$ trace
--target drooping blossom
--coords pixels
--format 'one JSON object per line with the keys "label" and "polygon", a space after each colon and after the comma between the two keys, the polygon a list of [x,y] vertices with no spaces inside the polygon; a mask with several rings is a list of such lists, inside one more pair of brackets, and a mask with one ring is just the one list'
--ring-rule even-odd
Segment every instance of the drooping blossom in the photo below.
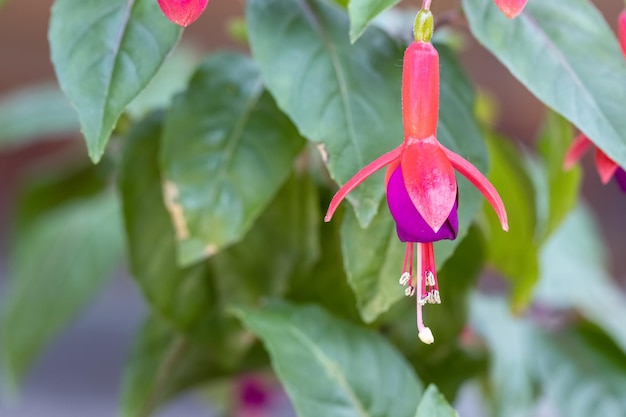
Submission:
{"label": "drooping blossom", "polygon": [[526,4],[528,0],[493,0],[497,6],[502,12],[504,15],[511,19],[514,18],[521,13]]}
{"label": "drooping blossom", "polygon": [[626,9],[619,14],[618,19],[618,36],[621,47],[624,54],[626,57]]}
{"label": "drooping blossom", "polygon": [[[607,184],[614,177],[621,189],[626,193],[626,171],[611,159],[598,148],[595,148],[595,163],[597,171],[603,184]],[[594,146],[592,142],[585,135],[581,133],[575,139],[569,149],[564,159],[564,169],[570,169],[580,160],[582,156]]]}
{"label": "drooping blossom", "polygon": [[173,22],[183,27],[186,27],[198,19],[205,9],[208,3],[208,0],[158,0],[158,4],[166,17]]}
{"label": "drooping blossom", "polygon": [[[408,297],[417,294],[417,324],[419,338],[425,343],[432,343],[434,338],[430,329],[423,324],[422,307],[427,303],[441,303],[435,265],[433,242],[445,239],[455,240],[458,232],[458,192],[454,169],[457,170],[482,192],[494,208],[504,230],[508,230],[507,216],[503,203],[496,190],[477,168],[457,154],[441,145],[436,138],[439,106],[439,59],[437,51],[430,42],[433,28],[432,15],[426,2],[416,19],[415,30],[415,41],[405,51],[403,64],[402,87],[402,105],[404,129],[404,141],[400,146],[375,160],[355,174],[334,196],[324,219],[329,221],[340,203],[348,194],[369,176],[387,166],[386,193],[388,205],[395,222],[399,239],[407,244],[400,283],[406,287],[405,293]],[[416,274],[412,273],[415,260]]]}

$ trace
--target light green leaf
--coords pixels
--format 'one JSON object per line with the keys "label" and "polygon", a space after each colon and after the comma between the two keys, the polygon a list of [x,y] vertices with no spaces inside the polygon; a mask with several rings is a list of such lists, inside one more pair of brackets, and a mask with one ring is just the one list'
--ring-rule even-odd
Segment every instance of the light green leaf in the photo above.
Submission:
{"label": "light green leaf", "polygon": [[385,10],[397,4],[401,0],[350,0],[349,2],[348,9],[350,17],[350,40],[352,43],[356,42],[363,33],[371,21],[379,14]]}
{"label": "light green leaf", "polygon": [[[377,214],[367,228],[362,228],[352,212],[346,213],[342,228],[342,250],[344,258],[344,266],[351,285],[356,295],[363,320],[370,323],[405,295],[394,277],[400,277],[406,247],[398,240],[394,222],[389,212],[386,202],[382,202]],[[486,148],[473,116],[474,95],[468,80],[451,51],[444,47],[439,47],[441,58],[441,112],[438,135],[443,144],[464,156],[482,170],[486,169]],[[483,198],[465,178],[457,175],[459,187],[459,233],[456,240],[437,242],[435,247],[438,267],[442,267],[466,235]]]}
{"label": "light green leaf", "polygon": [[608,155],[622,166],[626,166],[626,119],[624,115],[624,98],[626,94],[626,63],[615,36],[594,5],[589,0],[569,0],[529,1],[521,15],[512,20],[505,18],[491,0],[463,0],[463,7],[474,36],[504,64],[518,80],[543,102],[568,119],[589,137]]}
{"label": "light green leaf", "polygon": [[3,358],[3,369],[8,383],[15,386],[44,347],[94,296],[110,276],[121,260],[123,245],[121,221],[118,201],[112,193],[108,192],[67,203],[37,217],[15,237],[13,249],[10,255],[10,271],[11,281],[8,292],[3,301],[2,334],[0,338]]}
{"label": "light green leaf", "polygon": [[166,117],[161,158],[164,174],[167,205],[176,227],[179,244],[178,257],[180,265],[187,265],[214,254],[241,239],[270,202],[291,171],[295,157],[302,148],[304,141],[288,118],[279,111],[270,95],[264,90],[259,74],[252,61],[242,56],[233,54],[218,54],[209,58],[194,75],[186,92],[176,98]]}
{"label": "light green leaf", "polygon": [[320,308],[311,306],[299,307],[284,303],[275,303],[261,310],[241,309],[235,311],[246,326],[261,338],[270,354],[273,367],[291,399],[300,417],[338,416],[351,417],[411,417],[415,415],[422,387],[410,367],[401,356],[386,340],[376,333],[347,323],[330,315]]}
{"label": "light green leaf", "polygon": [[482,295],[476,293],[472,298],[470,307],[471,323],[473,330],[485,340],[490,353],[489,384],[489,390],[493,404],[494,417],[519,417],[531,415],[531,411],[535,404],[534,391],[533,356],[536,349],[533,345],[535,333],[529,322],[513,317],[504,299]]}
{"label": "light green leaf", "polygon": [[182,29],[165,19],[155,0],[112,0],[106,1],[56,0],[52,9],[49,34],[52,61],[61,87],[78,112],[82,132],[85,137],[90,157],[95,162],[99,161],[105,149],[108,140],[120,116],[126,107],[148,84],[178,40]]}
{"label": "light green leaf", "polygon": [[607,250],[600,236],[599,231],[588,209],[579,205],[566,219],[561,226],[546,243],[540,254],[540,263],[541,279],[536,289],[536,298],[541,302],[563,309],[576,309],[589,320],[595,323],[608,333],[626,353],[626,331],[623,320],[626,315],[626,297],[613,281],[607,269],[606,254]]}
{"label": "light green leaf", "polygon": [[519,151],[504,138],[491,135],[486,138],[492,165],[489,176],[490,180],[498,191],[506,207],[510,229],[509,233],[502,231],[500,223],[491,206],[485,202],[484,206],[489,230],[487,238],[488,246],[488,259],[498,271],[504,275],[511,283],[512,287],[511,301],[513,309],[519,311],[526,307],[531,297],[533,288],[538,278],[538,245],[535,240],[536,223],[534,190],[533,185],[519,157]]}
{"label": "light green leaf", "polygon": [[626,356],[601,332],[589,326],[579,326],[573,329],[561,331],[555,334],[546,334],[536,338],[532,355],[536,362],[536,371],[547,397],[557,405],[561,415],[569,417],[587,417],[591,415],[611,417],[622,417],[626,408]]}
{"label": "light green leaf", "polygon": [[[351,45],[348,37],[349,23],[347,13],[337,5],[321,0],[250,0],[247,5],[248,32],[253,56],[259,64],[264,81],[280,107],[286,112],[306,138],[319,144],[327,158],[327,165],[333,179],[342,184],[364,166],[402,142],[402,136],[400,90],[402,48],[380,29],[373,28],[365,33],[357,44]],[[356,189],[348,198],[353,205],[362,226],[367,226],[375,214],[384,193],[381,172]]]}
{"label": "light green leaf", "polygon": [[415,417],[458,417],[458,413],[454,410],[439,391],[436,386],[431,384],[427,388],[419,404]]}
{"label": "light green leaf", "polygon": [[63,94],[58,87],[48,84],[43,84],[14,92],[0,99],[0,148],[25,145],[44,139],[57,138],[74,134],[80,130],[76,114]]}
{"label": "light green leaf", "polygon": [[126,139],[127,144],[124,150],[119,177],[119,187],[122,198],[126,231],[130,256],[130,268],[133,276],[142,290],[152,309],[169,321],[172,326],[181,332],[201,338],[213,338],[215,329],[210,329],[215,319],[212,308],[216,301],[216,295],[207,263],[199,264],[183,268],[176,265],[176,243],[174,229],[164,205],[162,193],[162,184],[158,167],[158,155],[162,125],[160,115],[153,115],[135,126]]}

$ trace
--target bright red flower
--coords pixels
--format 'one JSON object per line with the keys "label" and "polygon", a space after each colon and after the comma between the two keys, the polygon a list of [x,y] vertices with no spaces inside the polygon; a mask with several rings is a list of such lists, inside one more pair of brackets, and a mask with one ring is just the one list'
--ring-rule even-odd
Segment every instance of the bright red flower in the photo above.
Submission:
{"label": "bright red flower", "polygon": [[[507,216],[503,203],[496,190],[477,168],[460,156],[441,145],[436,138],[439,104],[439,58],[436,50],[429,41],[432,33],[432,16],[428,10],[422,10],[416,20],[416,40],[405,51],[403,66],[402,89],[402,105],[404,128],[404,140],[403,144],[372,162],[362,169],[334,195],[324,220],[329,221],[342,200],[371,174],[387,166],[387,199],[390,211],[396,223],[399,240],[406,242],[405,259],[400,284],[407,286],[405,292],[409,297],[420,291],[417,297],[417,323],[420,339],[426,343],[432,343],[434,339],[431,330],[422,323],[422,306],[427,303],[441,303],[436,275],[433,242],[444,239],[456,239],[458,224],[457,212],[458,192],[454,169],[457,170],[482,192],[494,208],[504,230],[508,230]],[[417,275],[413,274],[413,256],[416,243],[416,263]]]}
{"label": "bright red flower", "polygon": [[208,0],[158,0],[158,3],[161,9],[167,18],[173,22],[183,27],[186,27],[198,19],[205,9],[208,3]]}
{"label": "bright red flower", "polygon": [[[622,190],[626,193],[626,171],[606,155],[598,148],[595,149],[595,162],[597,171],[603,184],[606,184],[614,177]],[[569,149],[564,159],[564,169],[571,169],[590,148],[594,147],[593,143],[585,135],[581,133],[575,139]]]}
{"label": "bright red flower", "polygon": [[[500,10],[510,19],[514,18],[521,13],[527,2],[527,0],[494,0],[495,3]],[[549,1],[547,0],[541,0],[544,1]]]}
{"label": "bright red flower", "polygon": [[618,19],[618,36],[621,47],[624,54],[626,57],[626,9],[619,14]]}

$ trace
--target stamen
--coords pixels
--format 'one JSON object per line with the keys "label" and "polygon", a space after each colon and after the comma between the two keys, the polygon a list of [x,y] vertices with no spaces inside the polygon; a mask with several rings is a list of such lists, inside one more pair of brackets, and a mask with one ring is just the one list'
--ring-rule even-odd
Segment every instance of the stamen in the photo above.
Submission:
{"label": "stamen", "polygon": [[[418,336],[421,341],[426,344],[432,344],[434,341],[434,337],[430,329],[424,325],[422,315],[422,307],[425,302],[423,297],[417,297],[416,308],[416,317],[418,332]],[[424,244],[418,242],[417,247],[417,268],[418,272],[417,277],[417,287],[423,288],[425,284],[424,275],[424,264],[423,253],[422,253]]]}
{"label": "stamen", "polygon": [[400,285],[404,286],[407,285],[407,284],[411,278],[410,274],[408,272],[404,272],[401,276],[399,280]]}
{"label": "stamen", "polygon": [[426,271],[425,274],[426,280],[426,284],[429,286],[436,286],[434,274],[430,271]]}
{"label": "stamen", "polygon": [[439,291],[437,290],[433,290],[431,293],[433,297],[434,303],[437,304],[441,304],[441,300]]}
{"label": "stamen", "polygon": [[405,290],[405,294],[407,297],[411,297],[411,296],[415,295],[416,289],[415,291],[415,287],[411,286],[408,286]]}

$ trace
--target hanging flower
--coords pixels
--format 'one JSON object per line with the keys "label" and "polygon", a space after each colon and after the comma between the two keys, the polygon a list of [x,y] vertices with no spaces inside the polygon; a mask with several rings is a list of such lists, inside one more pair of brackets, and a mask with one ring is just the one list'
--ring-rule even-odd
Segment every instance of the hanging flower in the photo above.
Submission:
{"label": "hanging flower", "polygon": [[205,9],[208,3],[208,0],[158,0],[158,3],[162,11],[167,18],[173,22],[183,27],[186,27],[198,19]]}
{"label": "hanging flower", "polygon": [[[614,177],[622,190],[626,193],[626,171],[606,155],[598,148],[595,149],[595,163],[597,171],[603,184],[607,184]],[[575,138],[566,155],[564,161],[564,169],[571,169],[590,148],[594,147],[593,143],[582,133]]]}
{"label": "hanging flower", "polygon": [[[430,42],[433,29],[432,13],[425,6],[417,15],[415,27],[415,41],[405,51],[403,66],[402,87],[402,106],[405,138],[403,144],[364,167],[334,195],[324,221],[329,221],[340,203],[348,194],[369,176],[383,167],[387,167],[386,190],[388,206],[395,221],[399,239],[407,244],[400,283],[406,287],[405,294],[411,296],[417,293],[417,324],[419,338],[425,343],[432,343],[434,338],[430,329],[422,323],[422,306],[427,303],[441,303],[436,274],[433,242],[445,239],[455,239],[458,231],[458,192],[454,169],[458,171],[480,190],[495,209],[504,230],[508,230],[507,216],[503,203],[496,190],[477,168],[460,156],[441,145],[436,138],[439,104],[439,59],[437,51]],[[414,252],[416,253],[416,275],[413,274]]]}
{"label": "hanging flower", "polygon": [[521,13],[526,4],[528,0],[493,0],[497,6],[502,12],[506,16],[511,19],[514,18]]}
{"label": "hanging flower", "polygon": [[619,14],[618,19],[618,36],[621,47],[624,54],[626,57],[626,9]]}

